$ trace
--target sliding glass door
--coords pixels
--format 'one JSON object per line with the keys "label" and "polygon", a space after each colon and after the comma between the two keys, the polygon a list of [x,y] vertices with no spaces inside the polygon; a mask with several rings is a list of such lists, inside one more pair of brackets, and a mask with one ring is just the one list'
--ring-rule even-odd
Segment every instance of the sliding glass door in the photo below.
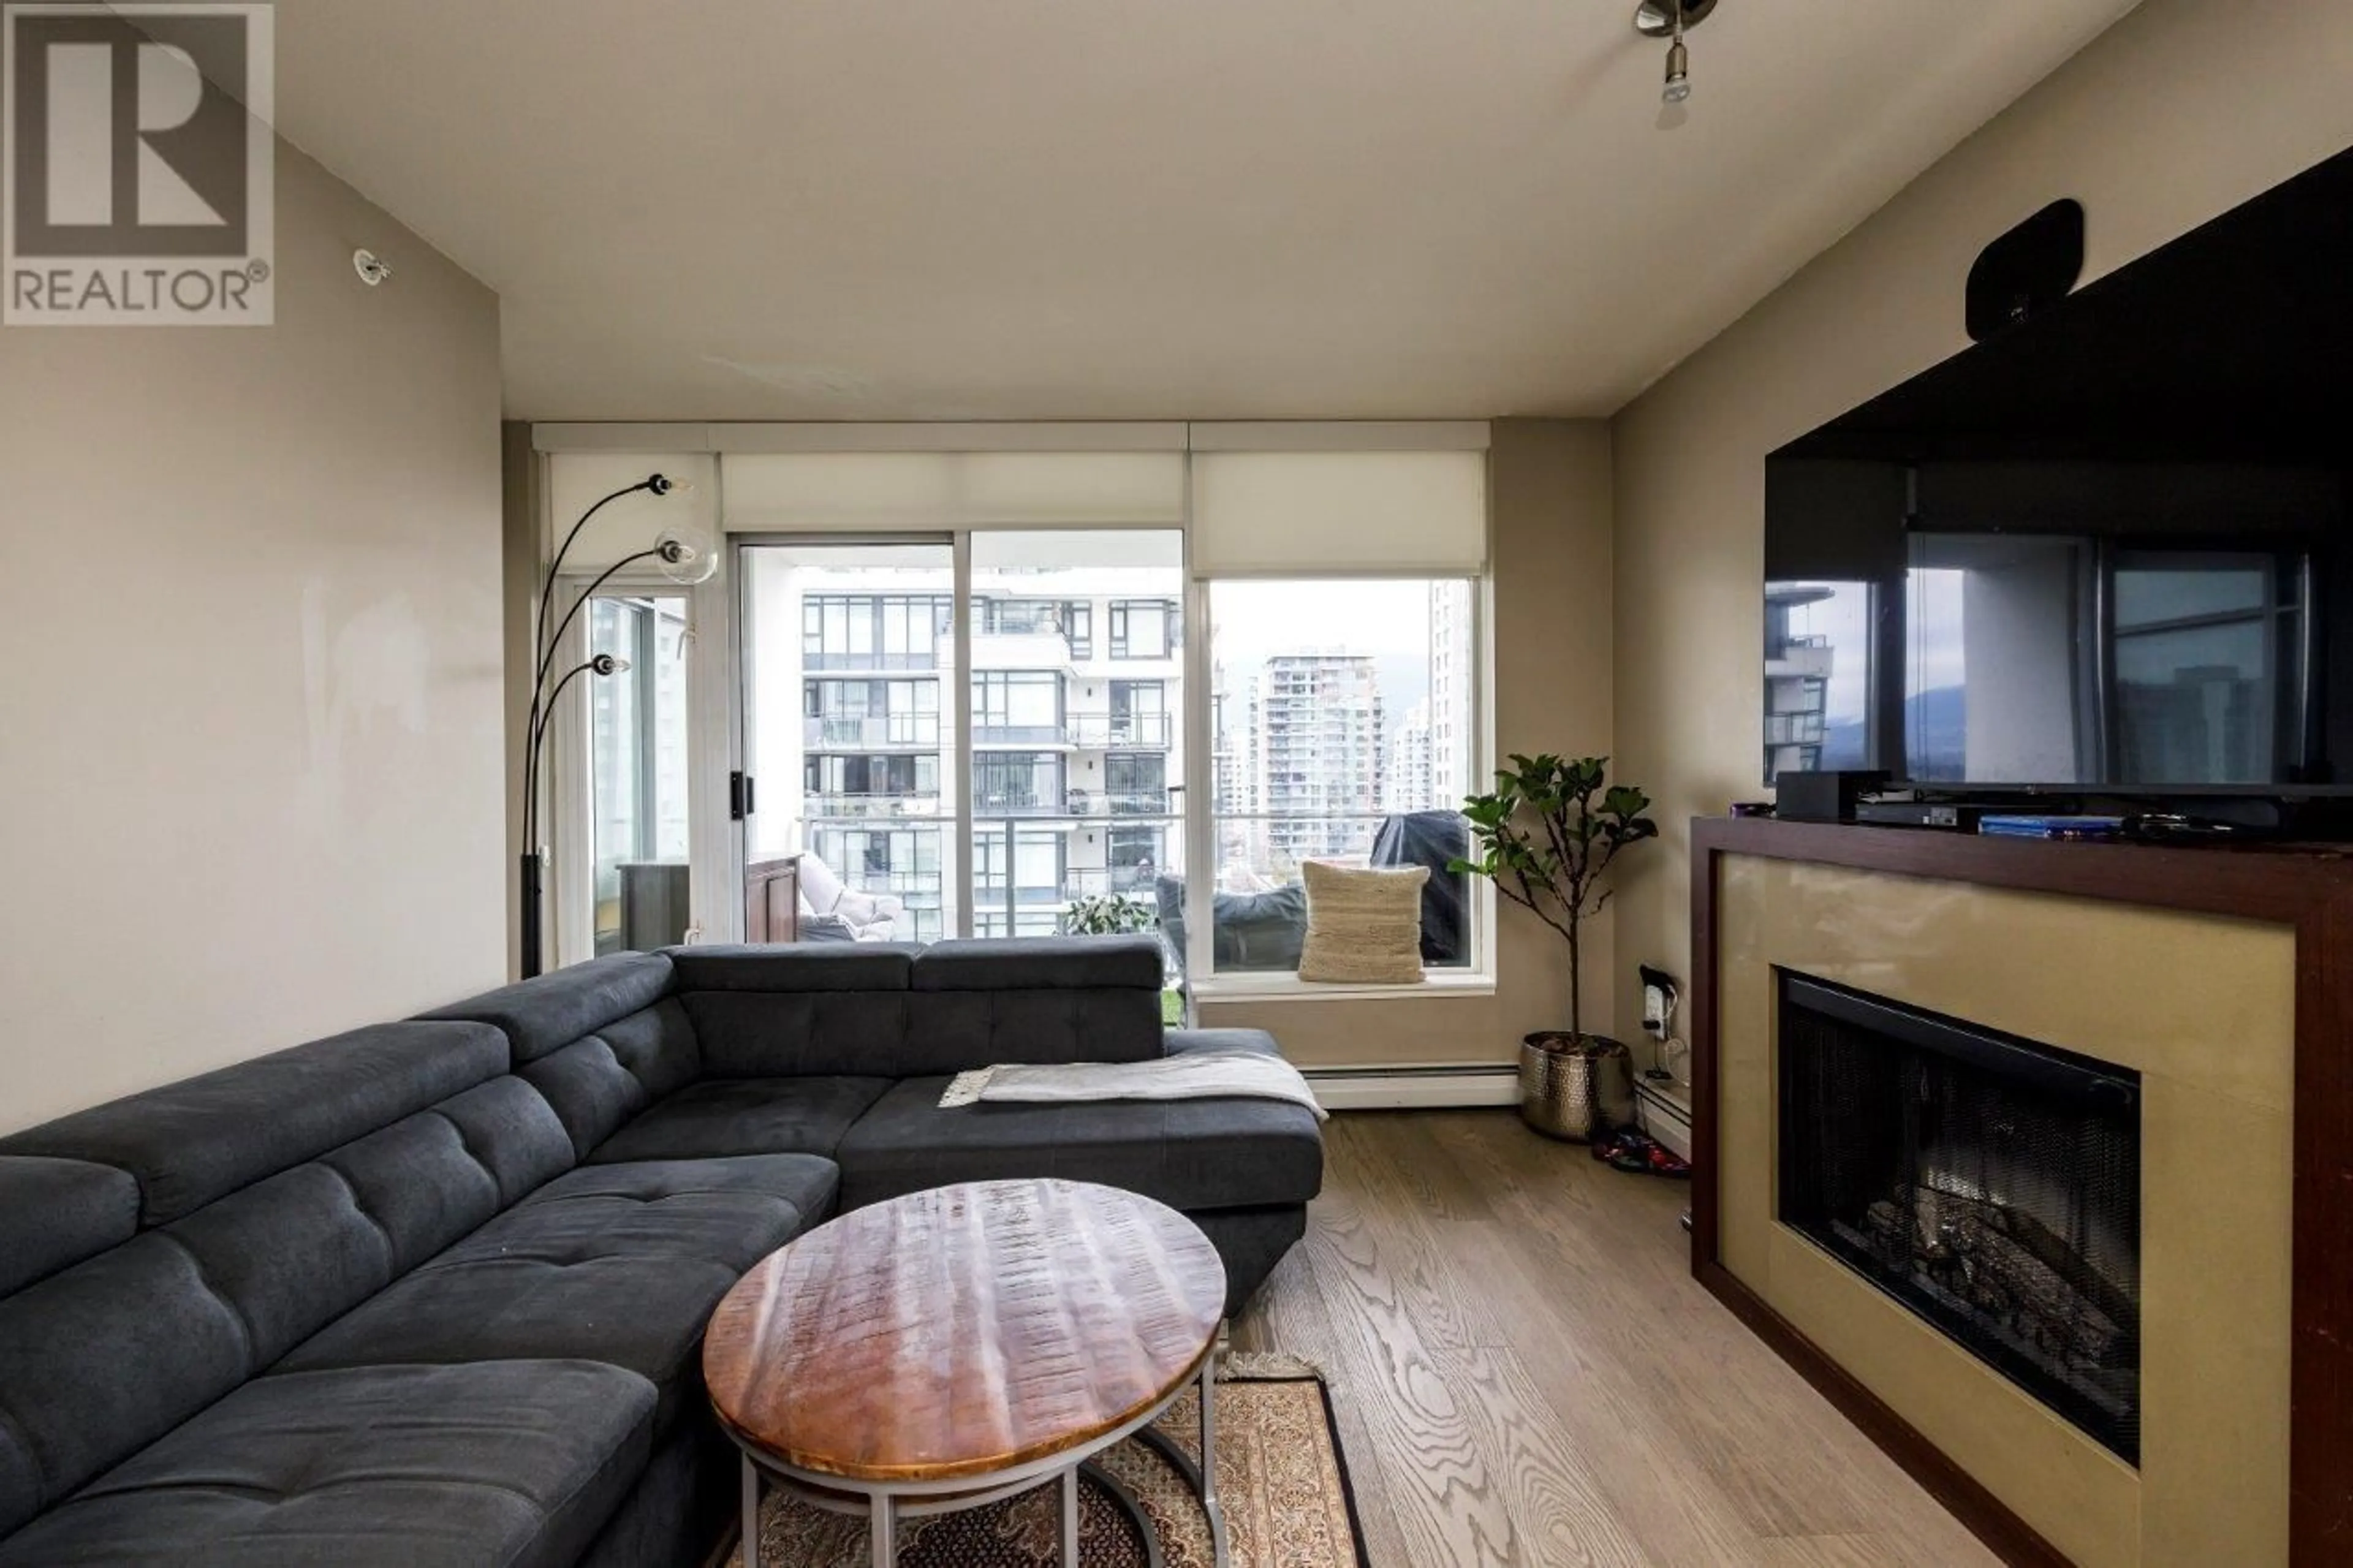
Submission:
{"label": "sliding glass door", "polygon": [[755,543],[742,548],[744,769],[733,804],[743,814],[746,893],[797,854],[798,935],[804,940],[931,942],[957,933],[961,877],[953,832],[958,815],[955,704],[943,696],[955,689],[955,559],[948,542],[896,544]]}

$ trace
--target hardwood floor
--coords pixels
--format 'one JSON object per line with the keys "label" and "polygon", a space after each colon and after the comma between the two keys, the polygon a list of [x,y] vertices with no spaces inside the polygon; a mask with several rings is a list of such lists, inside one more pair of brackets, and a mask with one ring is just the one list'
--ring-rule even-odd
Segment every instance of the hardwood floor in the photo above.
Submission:
{"label": "hardwood floor", "polygon": [[1374,1568],[1656,1564],[1661,1568],[1878,1568],[1889,1564],[1969,1568],[1997,1560],[1688,1276],[1683,1184],[1615,1172],[1526,1130],[1511,1111],[1342,1113],[1327,1125],[1328,1177],[1305,1236],[1232,1331],[1236,1349],[1282,1351],[1314,1361],[1329,1378]]}

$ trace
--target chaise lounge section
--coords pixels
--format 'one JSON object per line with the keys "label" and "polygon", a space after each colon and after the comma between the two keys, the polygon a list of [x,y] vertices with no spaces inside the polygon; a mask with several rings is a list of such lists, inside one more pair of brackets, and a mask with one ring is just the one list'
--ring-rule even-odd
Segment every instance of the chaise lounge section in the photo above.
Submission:
{"label": "chaise lounge section", "polygon": [[119,1561],[647,1564],[700,1562],[730,1521],[735,1467],[703,1401],[697,1350],[712,1306],[757,1258],[839,1210],[943,1183],[995,1176],[1063,1175],[1129,1187],[1190,1213],[1219,1248],[1238,1307],[1297,1237],[1323,1174],[1320,1133],[1306,1110],[1270,1100],[938,1108],[948,1075],[998,1061],[1126,1060],[1207,1047],[1272,1050],[1254,1031],[1163,1032],[1158,947],[1147,938],[679,951],[606,958],[427,1015],[293,1048],[0,1139],[0,1565]]}

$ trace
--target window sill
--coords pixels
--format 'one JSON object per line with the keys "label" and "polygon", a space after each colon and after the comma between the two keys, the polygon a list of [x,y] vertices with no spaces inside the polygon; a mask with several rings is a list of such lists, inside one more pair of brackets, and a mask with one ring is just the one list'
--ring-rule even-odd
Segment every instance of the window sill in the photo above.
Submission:
{"label": "window sill", "polygon": [[1282,1001],[1299,1002],[1492,996],[1497,988],[1493,975],[1478,972],[1441,971],[1430,973],[1421,983],[1388,984],[1304,982],[1291,974],[1238,974],[1212,977],[1194,983],[1189,990],[1195,1003],[1215,1005]]}

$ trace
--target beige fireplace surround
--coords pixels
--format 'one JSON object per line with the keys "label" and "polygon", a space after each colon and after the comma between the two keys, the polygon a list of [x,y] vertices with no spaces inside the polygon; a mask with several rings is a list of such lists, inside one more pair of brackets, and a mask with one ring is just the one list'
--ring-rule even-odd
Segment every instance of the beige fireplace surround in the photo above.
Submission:
{"label": "beige fireplace surround", "polygon": [[[2295,933],[2285,926],[1749,856],[1726,855],[1718,884],[1720,1258],[1733,1275],[2058,1550],[2085,1568],[2258,1568],[2287,1561],[2292,1088]],[[2142,1075],[2142,1459],[2136,1470],[1774,1217],[1776,968],[1780,966],[2139,1070]]]}

